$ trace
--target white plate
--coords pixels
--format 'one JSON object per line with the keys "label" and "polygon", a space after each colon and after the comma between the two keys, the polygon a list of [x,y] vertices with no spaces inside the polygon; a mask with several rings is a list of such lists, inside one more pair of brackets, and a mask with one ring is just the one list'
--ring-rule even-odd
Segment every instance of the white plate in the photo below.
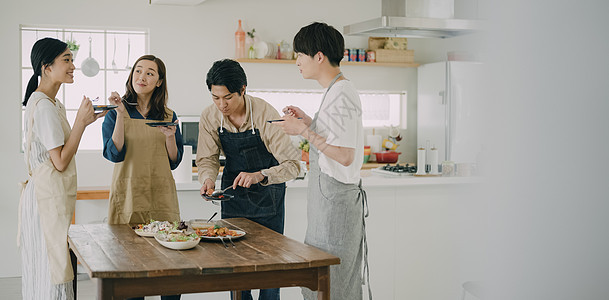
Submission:
{"label": "white plate", "polygon": [[182,242],[172,242],[164,241],[160,239],[155,236],[155,240],[156,240],[162,245],[168,248],[176,250],[184,250],[193,248],[200,242],[200,238],[195,239]]}
{"label": "white plate", "polygon": [[145,237],[154,237],[155,233],[151,232],[145,232],[141,229],[135,229],[134,232],[140,236]]}
{"label": "white plate", "polygon": [[[238,239],[246,235],[247,234],[243,231],[231,229],[229,229],[234,231],[239,235],[237,236],[231,236],[231,239],[236,240],[234,239]],[[226,240],[230,239],[226,236],[224,237],[219,237],[217,236],[215,237],[201,236],[201,239],[210,240],[219,240],[221,239]]]}

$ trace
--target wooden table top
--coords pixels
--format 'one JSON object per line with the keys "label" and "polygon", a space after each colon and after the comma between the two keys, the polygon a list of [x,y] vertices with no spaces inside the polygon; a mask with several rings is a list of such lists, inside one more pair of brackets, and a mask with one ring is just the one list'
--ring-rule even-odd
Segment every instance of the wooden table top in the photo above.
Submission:
{"label": "wooden table top", "polygon": [[138,236],[129,225],[87,224],[71,225],[68,236],[70,247],[87,270],[91,278],[142,278],[168,276],[219,274],[298,269],[333,265],[341,263],[339,258],[284,236],[254,222],[243,218],[217,220],[218,225],[247,232],[245,236],[234,241],[236,248],[231,247],[229,241],[224,241],[230,246],[226,249],[221,242],[203,240],[193,249],[179,251],[166,248],[152,238]]}

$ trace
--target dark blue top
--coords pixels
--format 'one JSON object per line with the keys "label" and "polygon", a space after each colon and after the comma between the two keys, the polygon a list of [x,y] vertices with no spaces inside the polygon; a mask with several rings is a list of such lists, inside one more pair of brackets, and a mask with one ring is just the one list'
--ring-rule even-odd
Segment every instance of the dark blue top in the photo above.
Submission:
{"label": "dark blue top", "polygon": [[[116,110],[111,110],[106,115],[102,125],[103,143],[103,156],[110,161],[115,163],[124,161],[126,150],[126,145],[124,145],[122,151],[118,151],[112,140],[112,135],[114,130],[117,114]],[[179,125],[176,127],[175,137],[177,148],[177,161],[174,163],[169,159],[171,171],[177,168],[181,161],[183,156],[183,140]],[[132,119],[145,119],[135,107],[126,106],[127,111]],[[177,115],[173,111],[172,122],[177,122]],[[154,121],[163,121],[161,119]]]}

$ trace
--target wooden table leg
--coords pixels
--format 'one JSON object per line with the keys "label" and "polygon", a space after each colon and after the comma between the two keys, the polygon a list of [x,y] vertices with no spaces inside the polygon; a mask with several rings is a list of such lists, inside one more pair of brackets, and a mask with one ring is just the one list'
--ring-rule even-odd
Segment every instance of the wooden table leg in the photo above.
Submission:
{"label": "wooden table leg", "polygon": [[76,256],[72,250],[71,249],[69,250],[71,262],[74,277],[73,280],[73,287],[74,299],[76,300],[77,298],[77,260]]}
{"label": "wooden table leg", "polygon": [[240,300],[242,299],[241,295],[241,291],[231,291],[231,300]]}
{"label": "wooden table leg", "polygon": [[111,279],[97,279],[97,299],[100,300],[110,300],[114,299],[114,281]]}
{"label": "wooden table leg", "polygon": [[318,270],[318,289],[317,293],[318,297],[318,300],[330,300],[330,270],[329,266],[324,266],[326,267],[319,267]]}

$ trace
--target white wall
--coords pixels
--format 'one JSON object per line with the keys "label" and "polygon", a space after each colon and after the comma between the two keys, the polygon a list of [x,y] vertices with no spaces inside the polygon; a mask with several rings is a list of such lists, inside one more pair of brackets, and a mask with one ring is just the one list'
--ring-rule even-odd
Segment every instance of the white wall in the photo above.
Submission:
{"label": "white wall", "polygon": [[[0,12],[0,31],[4,45],[0,50],[0,62],[4,70],[0,74],[5,102],[4,116],[0,120],[4,145],[1,157],[0,189],[5,196],[0,206],[0,239],[5,242],[0,246],[1,262],[0,277],[18,276],[20,272],[18,251],[14,243],[16,229],[18,196],[17,181],[25,179],[25,167],[19,145],[20,108],[21,96],[19,53],[19,24],[143,28],[149,28],[151,53],[161,57],[167,65],[171,107],[179,114],[197,114],[212,101],[204,84],[205,75],[214,60],[233,56],[233,41],[238,19],[243,19],[246,31],[254,27],[261,39],[276,42],[284,39],[290,42],[299,28],[314,21],[328,22],[341,31],[344,25],[380,16],[380,0],[345,0],[333,1],[313,0],[304,2],[275,0],[209,0],[198,6],[150,6],[147,0],[121,1],[117,0],[97,1],[65,0],[51,1],[2,1]],[[359,89],[376,90],[406,90],[410,96],[408,103],[408,129],[403,135],[407,137],[399,149],[410,163],[415,161],[416,125],[416,68],[361,67],[344,66],[343,71]],[[316,82],[303,80],[294,65],[243,64],[249,80],[249,88],[280,88],[309,89],[318,88]],[[79,186],[108,185],[112,166],[97,153],[78,153]],[[430,62],[444,59],[445,50],[462,47],[469,38],[432,41],[420,40],[411,42],[417,62]],[[346,47],[367,47],[367,37],[346,37]]]}
{"label": "white wall", "polygon": [[488,125],[493,137],[491,160],[494,174],[488,199],[489,234],[487,262],[493,293],[488,299],[506,300],[512,299],[566,300],[571,299],[608,299],[609,258],[609,217],[609,161],[607,157],[609,150],[609,129],[607,85],[609,81],[609,41],[607,37],[609,2],[592,0],[568,1],[538,0],[512,0],[493,6],[492,17],[496,33],[489,43],[492,73],[492,110],[488,113],[496,117]]}

